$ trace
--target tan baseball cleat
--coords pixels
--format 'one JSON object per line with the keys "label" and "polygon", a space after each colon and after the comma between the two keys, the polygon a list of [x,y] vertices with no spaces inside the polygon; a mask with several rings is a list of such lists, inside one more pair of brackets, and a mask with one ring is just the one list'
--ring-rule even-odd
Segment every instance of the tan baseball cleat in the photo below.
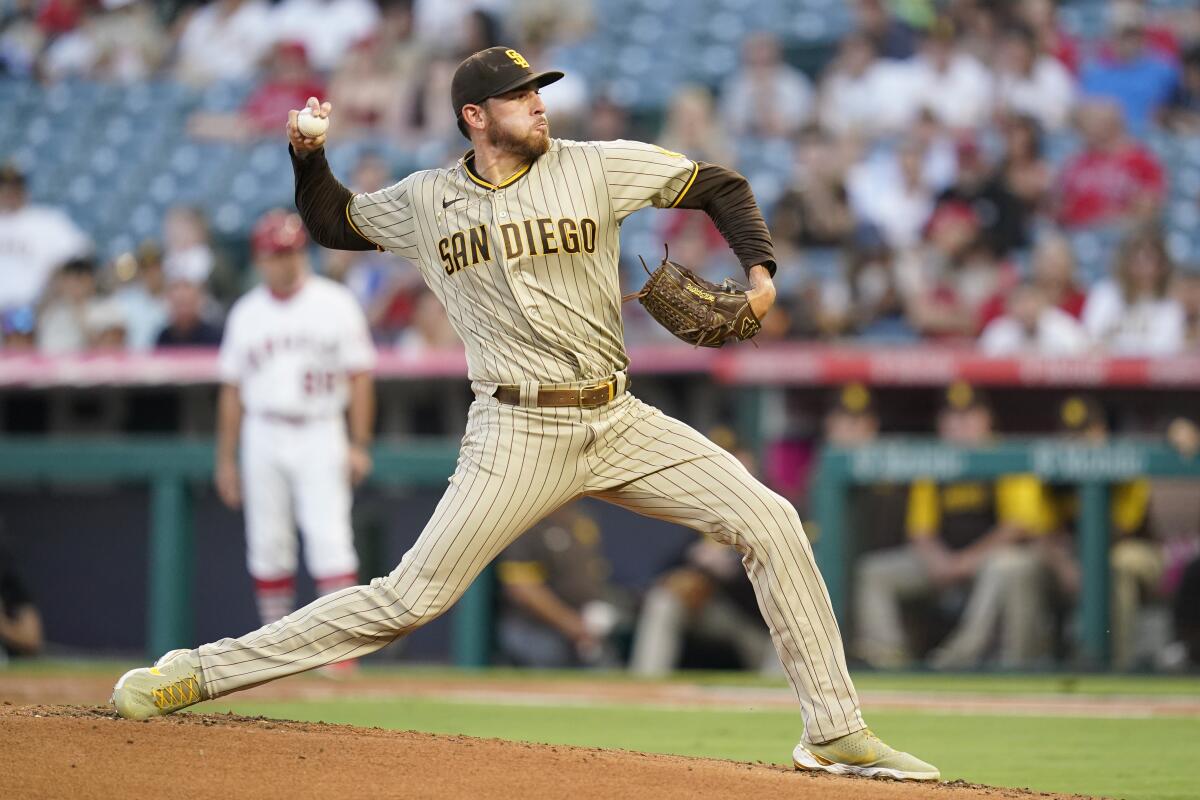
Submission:
{"label": "tan baseball cleat", "polygon": [[204,686],[199,659],[195,650],[178,649],[170,651],[157,660],[152,667],[134,669],[124,674],[115,685],[110,701],[120,716],[127,719],[140,720],[166,715],[200,702],[205,699]]}
{"label": "tan baseball cleat", "polygon": [[934,781],[941,777],[937,768],[907,753],[894,750],[868,730],[865,729],[822,744],[814,744],[802,740],[793,750],[793,761],[795,769],[821,771],[842,775],[855,775],[865,777],[885,777],[900,780]]}

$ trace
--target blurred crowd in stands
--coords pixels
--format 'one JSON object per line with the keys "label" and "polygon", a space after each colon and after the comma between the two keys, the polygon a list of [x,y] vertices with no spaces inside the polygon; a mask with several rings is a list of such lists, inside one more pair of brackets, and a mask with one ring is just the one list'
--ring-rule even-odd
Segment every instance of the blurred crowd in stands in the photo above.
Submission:
{"label": "blurred crowd in stands", "polygon": [[[1162,355],[1200,350],[1200,7],[1187,3],[948,0],[854,0],[847,26],[814,51],[779,33],[749,31],[740,41],[740,58],[717,80],[676,83],[662,106],[625,100],[620,84],[595,73],[596,49],[607,46],[599,31],[613,14],[633,14],[650,0],[598,0],[561,4],[540,0],[239,0],[14,0],[0,26],[0,65],[9,80],[50,87],[79,80],[120,87],[161,80],[193,87],[244,86],[236,106],[191,110],[183,129],[188,140],[244,147],[282,138],[285,113],[314,95],[334,102],[331,143],[358,147],[343,181],[358,192],[383,187],[413,168],[453,163],[465,149],[447,102],[449,77],[462,56],[495,43],[513,43],[537,68],[564,68],[569,78],[544,91],[554,135],[586,139],[637,138],[740,169],[750,178],[774,234],[779,260],[780,303],[766,322],[768,339],[975,342],[987,353]],[[98,348],[212,345],[219,337],[222,313],[252,278],[243,238],[254,219],[240,220],[242,236],[213,234],[205,208],[189,204],[164,208],[157,235],[115,253],[57,204],[52,190],[33,203],[25,190],[34,162],[0,171],[0,303],[4,347],[62,353]],[[456,337],[414,270],[390,255],[321,252],[318,268],[350,286],[366,308],[378,342],[425,350],[456,348]],[[642,280],[635,255],[652,255],[668,240],[674,257],[717,279],[737,271],[732,255],[703,214],[676,210],[638,215],[626,225],[624,274],[631,287]],[[1086,39],[1071,34],[1059,20],[1066,9],[1098,15],[1100,28]],[[665,336],[639,309],[630,307],[627,334],[634,343]],[[286,165],[269,179],[289,188]]]}

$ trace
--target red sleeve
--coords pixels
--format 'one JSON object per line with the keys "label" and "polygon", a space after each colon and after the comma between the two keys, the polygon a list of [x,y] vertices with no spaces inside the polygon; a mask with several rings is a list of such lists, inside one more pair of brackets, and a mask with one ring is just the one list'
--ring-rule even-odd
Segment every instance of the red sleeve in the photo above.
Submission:
{"label": "red sleeve", "polygon": [[1153,155],[1144,150],[1138,149],[1134,154],[1131,163],[1136,176],[1144,188],[1158,195],[1165,194],[1165,178],[1162,168]]}
{"label": "red sleeve", "polygon": [[1072,288],[1063,296],[1059,304],[1059,308],[1077,319],[1082,319],[1083,308],[1086,300],[1086,294],[1076,288]]}
{"label": "red sleeve", "polygon": [[1170,60],[1177,61],[1180,54],[1180,44],[1175,34],[1169,27],[1162,25],[1149,25],[1144,32],[1149,46]]}
{"label": "red sleeve", "polygon": [[1005,295],[1001,292],[997,292],[987,299],[979,308],[979,322],[978,324],[980,332],[984,328],[991,322],[1004,314],[1006,301]]}
{"label": "red sleeve", "polygon": [[1052,49],[1052,54],[1060,60],[1073,75],[1078,76],[1080,65],[1080,58],[1078,45],[1072,37],[1060,31],[1056,33],[1056,40]]}
{"label": "red sleeve", "polygon": [[1068,225],[1078,224],[1083,221],[1081,217],[1082,211],[1080,205],[1083,199],[1077,191],[1075,186],[1077,174],[1080,168],[1080,159],[1074,159],[1065,165],[1061,173],[1058,184],[1060,188],[1059,213],[1059,222]]}

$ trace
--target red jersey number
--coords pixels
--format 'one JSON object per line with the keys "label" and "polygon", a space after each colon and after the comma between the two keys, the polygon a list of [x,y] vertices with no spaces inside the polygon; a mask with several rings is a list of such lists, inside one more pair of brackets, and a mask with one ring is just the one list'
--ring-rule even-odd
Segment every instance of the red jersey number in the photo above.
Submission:
{"label": "red jersey number", "polygon": [[331,372],[315,370],[310,370],[305,372],[303,382],[305,396],[311,396],[328,395],[334,391],[335,385],[335,374]]}

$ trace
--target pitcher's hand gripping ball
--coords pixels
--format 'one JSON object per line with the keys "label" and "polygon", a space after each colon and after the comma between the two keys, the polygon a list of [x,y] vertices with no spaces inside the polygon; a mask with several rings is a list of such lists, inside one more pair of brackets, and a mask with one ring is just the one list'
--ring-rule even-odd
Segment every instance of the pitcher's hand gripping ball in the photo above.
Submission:
{"label": "pitcher's hand gripping ball", "polygon": [[326,132],[329,125],[329,120],[327,116],[320,116],[313,113],[312,107],[308,106],[300,110],[296,122],[297,128],[302,135],[307,137],[314,138]]}
{"label": "pitcher's hand gripping ball", "polygon": [[626,296],[623,300],[638,299],[652,317],[677,337],[695,346],[720,347],[730,339],[744,341],[753,338],[762,328],[749,304],[746,291],[729,278],[717,285],[697,275],[688,268],[669,260],[669,253],[665,253],[662,263],[651,273],[642,259],[643,265],[650,277],[639,292]]}

